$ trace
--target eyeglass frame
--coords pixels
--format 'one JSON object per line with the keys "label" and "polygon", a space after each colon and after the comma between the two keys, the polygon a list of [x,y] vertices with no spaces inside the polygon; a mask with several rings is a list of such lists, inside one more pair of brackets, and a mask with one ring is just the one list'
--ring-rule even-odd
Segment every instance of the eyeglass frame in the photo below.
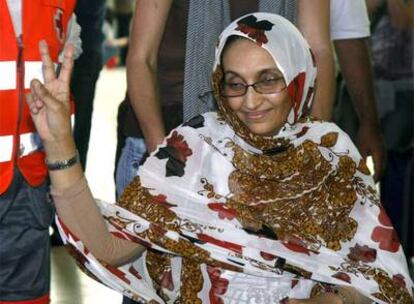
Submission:
{"label": "eyeglass frame", "polygon": [[254,83],[248,84],[239,83],[237,84],[242,84],[244,88],[243,94],[237,95],[224,95],[222,90],[224,85],[227,83],[225,82],[223,78],[220,84],[220,92],[219,90],[220,96],[228,98],[231,97],[240,97],[246,95],[249,87],[252,87],[256,93],[267,95],[270,94],[277,94],[283,92],[287,87],[283,77],[280,77],[276,79],[271,79],[275,81],[282,79],[284,84],[284,87],[279,91],[271,92],[267,93],[261,92],[257,90],[256,85],[264,82],[269,81],[268,79],[260,80]]}

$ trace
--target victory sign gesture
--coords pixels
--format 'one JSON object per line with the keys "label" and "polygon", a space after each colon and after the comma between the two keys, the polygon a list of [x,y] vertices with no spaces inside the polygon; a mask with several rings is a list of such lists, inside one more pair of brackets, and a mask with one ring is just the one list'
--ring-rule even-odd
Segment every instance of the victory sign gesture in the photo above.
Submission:
{"label": "victory sign gesture", "polygon": [[61,189],[69,187],[83,176],[82,168],[78,160],[76,148],[72,132],[70,120],[70,80],[73,67],[74,57],[74,47],[70,45],[65,46],[64,53],[64,59],[59,73],[56,72],[54,64],[50,56],[46,41],[39,41],[39,49],[43,65],[43,69],[44,85],[37,79],[31,80],[31,93],[27,95],[26,99],[30,110],[33,121],[37,129],[39,135],[43,142],[46,154],[47,164],[52,184],[55,189]]}
{"label": "victory sign gesture", "polygon": [[59,74],[56,73],[54,64],[50,56],[47,44],[44,40],[39,42],[39,49],[43,65],[43,69],[44,85],[37,79],[31,80],[31,93],[27,94],[26,98],[31,114],[33,120],[39,134],[45,145],[52,142],[58,142],[72,137],[71,133],[70,114],[70,78],[73,67],[74,55],[74,47],[71,45],[67,45],[64,50],[64,58],[61,69]]}
{"label": "victory sign gesture", "polygon": [[[44,85],[37,79],[31,80],[31,93],[26,96],[27,103],[31,113],[32,118],[38,133],[43,142],[46,154],[48,164],[54,164],[65,163],[71,159],[76,159],[77,152],[72,133],[70,118],[70,80],[73,67],[74,57],[74,47],[70,45],[65,46],[64,53],[64,58],[59,74],[55,70],[55,66],[50,56],[46,41],[39,41],[39,50],[43,64],[42,69],[43,69]],[[63,185],[67,185],[81,175],[80,166],[72,166],[73,170],[69,170],[69,174],[63,174],[55,173],[50,175],[52,182]]]}

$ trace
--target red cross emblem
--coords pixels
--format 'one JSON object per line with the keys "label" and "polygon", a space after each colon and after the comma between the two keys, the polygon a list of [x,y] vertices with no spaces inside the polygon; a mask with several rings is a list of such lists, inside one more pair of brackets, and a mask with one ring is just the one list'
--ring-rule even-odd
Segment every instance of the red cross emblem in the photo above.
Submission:
{"label": "red cross emblem", "polygon": [[63,43],[64,41],[65,35],[63,25],[63,10],[59,8],[58,8],[54,16],[54,25],[57,37],[59,40],[59,41]]}

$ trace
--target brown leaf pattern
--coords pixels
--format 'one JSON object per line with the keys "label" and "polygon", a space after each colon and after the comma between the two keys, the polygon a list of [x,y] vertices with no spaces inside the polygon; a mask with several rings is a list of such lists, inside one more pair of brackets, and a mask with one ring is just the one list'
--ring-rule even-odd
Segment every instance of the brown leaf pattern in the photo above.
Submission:
{"label": "brown leaf pattern", "polygon": [[321,139],[321,146],[328,148],[334,147],[336,143],[338,138],[338,133],[336,132],[331,132],[327,134],[322,136]]}
{"label": "brown leaf pattern", "polygon": [[[228,205],[238,211],[240,222],[258,228],[264,224],[272,228],[281,240],[292,235],[298,237],[308,244],[309,248],[317,248],[322,245],[334,250],[341,250],[341,242],[350,241],[356,231],[357,223],[349,214],[357,198],[355,190],[351,187],[356,168],[355,164],[350,157],[344,155],[340,156],[338,168],[333,168],[329,161],[323,157],[316,143],[309,141],[305,141],[300,145],[276,156],[253,155],[235,146],[233,162],[236,169],[229,177],[229,187],[233,195]],[[336,141],[337,135],[327,136],[325,141]]]}
{"label": "brown leaf pattern", "polygon": [[368,168],[364,159],[361,159],[357,168],[358,171],[366,175],[370,175],[371,173]]}

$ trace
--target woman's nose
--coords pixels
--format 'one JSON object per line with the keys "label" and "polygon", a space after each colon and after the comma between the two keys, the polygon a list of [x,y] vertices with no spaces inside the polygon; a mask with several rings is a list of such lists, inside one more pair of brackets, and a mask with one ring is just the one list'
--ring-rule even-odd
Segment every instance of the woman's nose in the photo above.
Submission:
{"label": "woman's nose", "polygon": [[256,90],[251,86],[247,88],[247,91],[244,97],[244,104],[245,108],[250,109],[256,109],[262,102],[262,94],[256,92]]}

